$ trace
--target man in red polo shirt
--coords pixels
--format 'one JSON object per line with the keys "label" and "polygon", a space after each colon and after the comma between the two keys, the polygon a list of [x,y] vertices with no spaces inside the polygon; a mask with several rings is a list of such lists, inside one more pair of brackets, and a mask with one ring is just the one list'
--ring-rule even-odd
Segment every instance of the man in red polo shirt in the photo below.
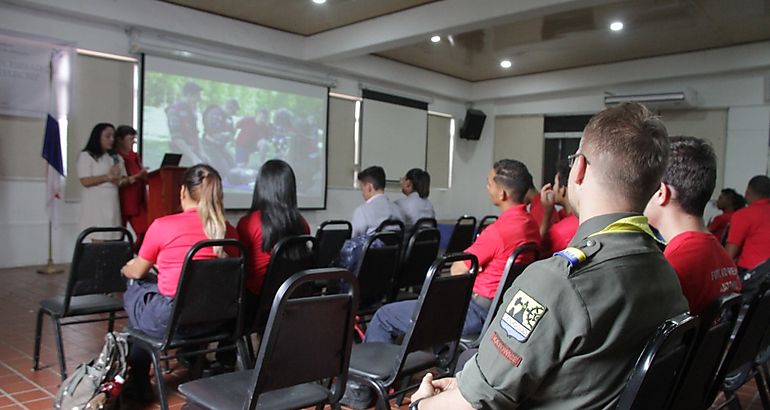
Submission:
{"label": "man in red polo shirt", "polygon": [[726,247],[728,254],[736,261],[739,268],[745,270],[750,270],[770,258],[770,178],[764,175],[758,175],[751,179],[746,190],[745,198],[749,206],[735,212],[731,220]]}
{"label": "man in red polo shirt", "polygon": [[[543,213],[542,221],[537,221],[540,225],[540,233],[542,240],[542,248],[546,257],[554,253],[565,249],[574,236],[579,226],[579,221],[577,217],[573,212],[567,196],[567,183],[570,170],[569,166],[565,163],[558,163],[553,185],[548,183],[542,188],[540,198],[542,203]],[[558,222],[553,223],[554,205],[556,204],[560,205],[565,216],[560,218]]]}
{"label": "man in red polo shirt", "polygon": [[703,220],[704,209],[714,190],[716,179],[716,157],[710,145],[703,140],[692,137],[672,137],[669,163],[658,190],[649,201],[644,212],[652,225],[656,227],[668,242],[664,255],[676,272],[691,313],[697,315],[701,314],[711,303],[722,295],[741,291],[741,284],[735,264],[716,238],[707,229]]}
{"label": "man in red polo shirt", "polygon": [[722,190],[717,201],[717,208],[723,211],[723,213],[714,217],[711,221],[708,226],[709,231],[719,240],[723,243],[726,239],[725,235],[734,212],[745,207],[745,199],[733,189],[727,188]]}
{"label": "man in red polo shirt", "polygon": [[[492,203],[501,210],[501,214],[497,220],[485,229],[471,246],[464,251],[478,257],[480,270],[474,283],[473,294],[466,317],[463,334],[470,335],[480,333],[498,286],[508,258],[517,247],[525,243],[532,242],[539,245],[540,239],[538,227],[526,210],[525,195],[532,178],[524,164],[516,160],[504,159],[496,162],[487,177],[487,188]],[[417,302],[412,300],[388,304],[378,309],[368,326],[365,341],[392,343],[395,338],[408,332]],[[471,264],[464,262],[455,262],[451,268],[452,274],[462,274],[469,270]],[[520,258],[517,262],[532,262]]]}

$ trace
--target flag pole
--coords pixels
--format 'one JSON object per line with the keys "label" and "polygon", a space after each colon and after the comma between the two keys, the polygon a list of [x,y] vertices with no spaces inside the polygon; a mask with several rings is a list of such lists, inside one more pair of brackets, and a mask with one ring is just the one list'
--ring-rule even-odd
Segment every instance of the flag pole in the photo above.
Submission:
{"label": "flag pole", "polygon": [[[63,177],[62,166],[62,159],[58,123],[55,124],[55,136],[56,140],[54,146],[55,153],[50,153],[49,145],[49,128],[52,118],[50,114],[46,117],[46,127],[44,140],[42,157],[46,160],[46,184],[50,189],[52,182],[52,176],[50,170],[53,163],[58,163],[59,166],[57,170],[56,178],[59,178],[60,173]],[[47,264],[36,272],[40,274],[58,274],[63,272],[63,269],[54,265],[53,260],[52,237],[52,226],[55,203],[58,197],[58,193],[56,193],[49,198],[48,223],[48,255]],[[49,86],[51,89],[51,97],[54,98],[56,92],[53,87],[54,81],[54,59],[52,55],[49,65]],[[52,105],[56,106],[55,98]],[[54,186],[59,186],[59,183]]]}
{"label": "flag pole", "polygon": [[47,264],[43,267],[37,270],[37,273],[42,274],[58,274],[63,272],[63,269],[54,265],[52,255],[52,222],[49,216],[48,227],[48,255]]}

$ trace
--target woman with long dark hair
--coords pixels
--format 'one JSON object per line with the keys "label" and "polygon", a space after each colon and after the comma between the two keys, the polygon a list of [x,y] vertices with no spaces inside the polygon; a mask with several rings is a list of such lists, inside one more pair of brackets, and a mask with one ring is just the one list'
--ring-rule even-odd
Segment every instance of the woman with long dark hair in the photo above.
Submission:
{"label": "woman with long dark hair", "polygon": [[241,218],[237,226],[238,233],[242,242],[249,251],[247,267],[247,276],[246,287],[251,295],[256,297],[260,294],[271,255],[273,246],[284,237],[309,233],[309,226],[298,210],[295,175],[290,165],[282,160],[273,159],[264,163],[256,179],[251,208],[248,214]]}
{"label": "woman with long dark hair", "polygon": [[[122,158],[114,153],[114,125],[107,123],[99,123],[93,128],[88,141],[77,160],[77,173],[81,184],[84,188],[81,195],[80,218],[79,226],[81,231],[89,227],[120,226],[121,222],[118,187],[126,181],[126,172]],[[113,234],[95,234],[90,237],[96,239],[112,239]]]}
{"label": "woman with long dark hair", "polygon": [[[166,332],[185,257],[190,248],[197,242],[208,239],[238,238],[237,232],[226,220],[224,215],[222,181],[217,171],[208,165],[199,164],[187,169],[183,176],[180,192],[181,213],[170,215],[155,219],[146,232],[145,238],[137,257],[128,262],[122,269],[123,276],[133,280],[128,286],[123,298],[130,325],[153,337],[162,337]],[[132,348],[129,357],[131,368],[131,385],[127,393],[135,399],[151,399],[151,390],[148,375],[150,356],[142,350]],[[196,254],[196,259],[211,259],[225,256],[225,250],[219,247],[203,249]],[[154,264],[157,268],[157,283],[142,280]],[[234,254],[237,250],[227,252]]]}

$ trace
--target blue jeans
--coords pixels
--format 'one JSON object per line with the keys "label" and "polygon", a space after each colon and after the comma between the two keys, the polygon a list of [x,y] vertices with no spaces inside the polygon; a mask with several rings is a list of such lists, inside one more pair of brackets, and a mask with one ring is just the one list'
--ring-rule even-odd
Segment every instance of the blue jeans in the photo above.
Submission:
{"label": "blue jeans", "polygon": [[[365,337],[365,342],[379,342],[392,343],[400,336],[405,334],[412,327],[412,318],[417,307],[417,300],[409,300],[385,305],[378,309],[368,326]],[[474,335],[480,333],[487,316],[488,310],[478,305],[475,301],[471,300],[467,312],[462,334],[465,335]]]}

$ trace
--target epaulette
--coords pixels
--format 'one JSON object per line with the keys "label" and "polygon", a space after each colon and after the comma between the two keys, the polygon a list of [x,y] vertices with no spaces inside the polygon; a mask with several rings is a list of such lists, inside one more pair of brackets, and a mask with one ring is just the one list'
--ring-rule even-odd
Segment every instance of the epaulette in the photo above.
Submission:
{"label": "epaulette", "polygon": [[569,268],[569,272],[573,272],[577,268],[582,265],[601,249],[601,243],[599,240],[592,238],[582,240],[576,247],[568,247],[561,251],[554,253],[554,256],[558,256],[565,259],[567,261]]}

